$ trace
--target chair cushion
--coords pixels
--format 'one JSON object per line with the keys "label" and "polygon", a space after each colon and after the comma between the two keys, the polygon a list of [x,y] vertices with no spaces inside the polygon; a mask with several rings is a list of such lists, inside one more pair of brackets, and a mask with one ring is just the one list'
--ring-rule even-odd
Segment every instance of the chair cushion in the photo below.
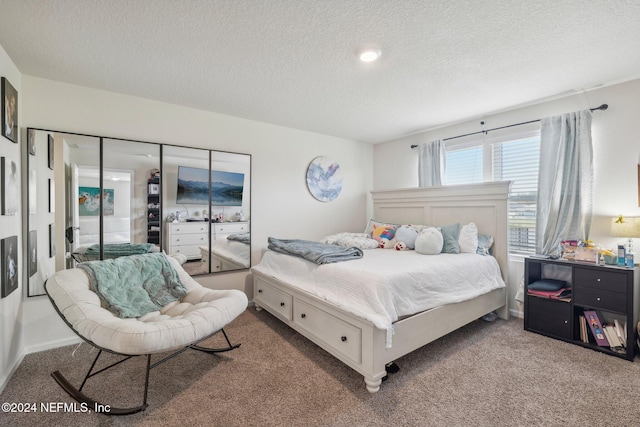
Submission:
{"label": "chair cushion", "polygon": [[47,280],[45,287],[50,298],[66,322],[82,337],[99,347],[122,354],[131,355],[150,354],[176,350],[198,341],[219,330],[234,319],[246,309],[248,302],[246,294],[239,290],[214,290],[204,287],[189,276],[176,259],[169,257],[171,264],[178,274],[180,280],[188,292],[181,300],[170,303],[161,309],[137,318],[121,319],[101,306],[100,300],[97,294],[90,290],[89,278],[83,270],[76,268],[57,272]]}

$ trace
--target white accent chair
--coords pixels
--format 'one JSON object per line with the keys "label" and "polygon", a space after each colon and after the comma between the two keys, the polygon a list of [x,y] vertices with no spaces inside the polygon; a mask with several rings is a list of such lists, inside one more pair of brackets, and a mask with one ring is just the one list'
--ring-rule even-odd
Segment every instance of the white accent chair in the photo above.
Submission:
{"label": "white accent chair", "polygon": [[[86,403],[90,408],[98,407],[109,408],[108,415],[127,415],[147,409],[147,395],[149,370],[189,348],[212,353],[227,351],[238,348],[240,344],[232,345],[223,328],[238,316],[247,308],[248,300],[244,292],[237,290],[214,290],[203,287],[185,272],[178,260],[168,257],[182,284],[189,292],[180,300],[168,304],[161,309],[137,318],[121,318],[101,306],[101,299],[91,288],[88,275],[80,268],[59,271],[46,281],[45,290],[57,312],[72,330],[84,340],[100,350],[79,388],[74,388],[58,370],[51,375],[68,394],[80,403]],[[143,404],[132,408],[115,408],[93,400],[82,393],[82,389],[89,378],[130,358],[142,355],[147,357]],[[91,373],[103,351],[118,354],[126,357],[101,371]],[[227,343],[227,347],[217,349],[201,347],[196,344],[222,331]],[[174,352],[151,365],[151,354]]]}

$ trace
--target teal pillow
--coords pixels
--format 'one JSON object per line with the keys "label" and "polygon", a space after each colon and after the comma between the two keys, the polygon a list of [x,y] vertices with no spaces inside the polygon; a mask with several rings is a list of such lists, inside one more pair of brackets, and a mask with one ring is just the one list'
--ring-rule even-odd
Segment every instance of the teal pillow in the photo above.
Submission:
{"label": "teal pillow", "polygon": [[460,252],[459,247],[458,240],[460,228],[460,223],[449,225],[441,227],[441,232],[443,237],[444,245],[443,243],[442,253],[448,253],[457,254]]}
{"label": "teal pillow", "polygon": [[477,254],[484,255],[492,255],[492,248],[494,241],[493,236],[480,234],[478,236],[478,243]]}

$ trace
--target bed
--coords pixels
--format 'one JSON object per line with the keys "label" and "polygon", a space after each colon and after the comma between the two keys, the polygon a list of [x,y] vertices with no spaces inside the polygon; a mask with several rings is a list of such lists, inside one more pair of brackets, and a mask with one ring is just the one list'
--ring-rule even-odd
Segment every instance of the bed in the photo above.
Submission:
{"label": "bed", "polygon": [[[479,184],[406,189],[372,192],[374,219],[393,224],[422,224],[434,226],[473,222],[480,233],[493,236],[492,256],[465,254],[422,255],[408,251],[397,252],[393,250],[379,249],[365,250],[363,260],[317,266],[309,261],[267,251],[260,263],[252,268],[254,279],[254,302],[258,310],[266,310],[362,375],[368,391],[373,393],[379,390],[383,378],[387,375],[386,366],[400,357],[494,310],[503,319],[508,319],[508,293],[504,283],[508,277],[507,210],[509,181]],[[363,262],[370,270],[377,268],[384,277],[389,268],[380,257],[397,262],[402,257],[417,265],[419,258],[431,262],[445,258],[466,264],[471,259],[485,259],[481,263],[494,266],[504,286],[489,285],[481,290],[472,291],[463,300],[447,301],[446,296],[436,305],[416,313],[406,314],[413,308],[401,307],[385,319],[377,318],[356,305],[345,302],[367,299],[373,289],[380,289],[376,276],[369,276],[370,290],[354,291],[351,287],[351,280],[342,270]],[[328,282],[321,292],[310,286],[308,280]],[[383,290],[382,296],[368,305],[389,305]],[[337,296],[343,287],[350,290],[347,296]],[[474,267],[470,272],[472,282],[478,270]],[[450,267],[457,271],[463,281],[462,268]],[[406,277],[401,277],[399,281],[412,282]],[[458,282],[457,278],[446,278],[450,282]]]}
{"label": "bed", "polygon": [[[233,234],[225,238],[212,241],[211,259],[212,267],[211,272],[244,269],[250,268],[250,233],[241,233],[239,234]],[[209,248],[205,246],[200,246],[201,255],[206,271],[209,271],[207,263],[209,262]],[[245,234],[249,240],[233,240],[234,236],[244,236]]]}

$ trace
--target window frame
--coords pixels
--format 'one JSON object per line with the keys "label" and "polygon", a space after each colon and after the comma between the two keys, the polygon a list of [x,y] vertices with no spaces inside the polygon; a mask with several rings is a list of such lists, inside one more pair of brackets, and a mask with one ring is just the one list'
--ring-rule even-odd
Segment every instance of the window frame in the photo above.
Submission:
{"label": "window frame", "polygon": [[[506,143],[536,137],[540,140],[540,128],[538,123],[535,129],[522,130],[515,132],[512,130],[508,132],[501,132],[497,135],[482,134],[471,137],[465,137],[458,141],[453,140],[445,141],[445,163],[446,161],[447,152],[462,149],[482,146],[482,182],[493,182],[493,158],[492,147],[496,144]],[[530,254],[522,251],[512,252],[511,246],[509,249],[509,256],[513,258],[520,259],[535,254],[535,248]],[[536,208],[536,216],[537,214],[537,206]],[[445,180],[445,185],[448,185]],[[510,207],[508,209],[510,214]]]}

